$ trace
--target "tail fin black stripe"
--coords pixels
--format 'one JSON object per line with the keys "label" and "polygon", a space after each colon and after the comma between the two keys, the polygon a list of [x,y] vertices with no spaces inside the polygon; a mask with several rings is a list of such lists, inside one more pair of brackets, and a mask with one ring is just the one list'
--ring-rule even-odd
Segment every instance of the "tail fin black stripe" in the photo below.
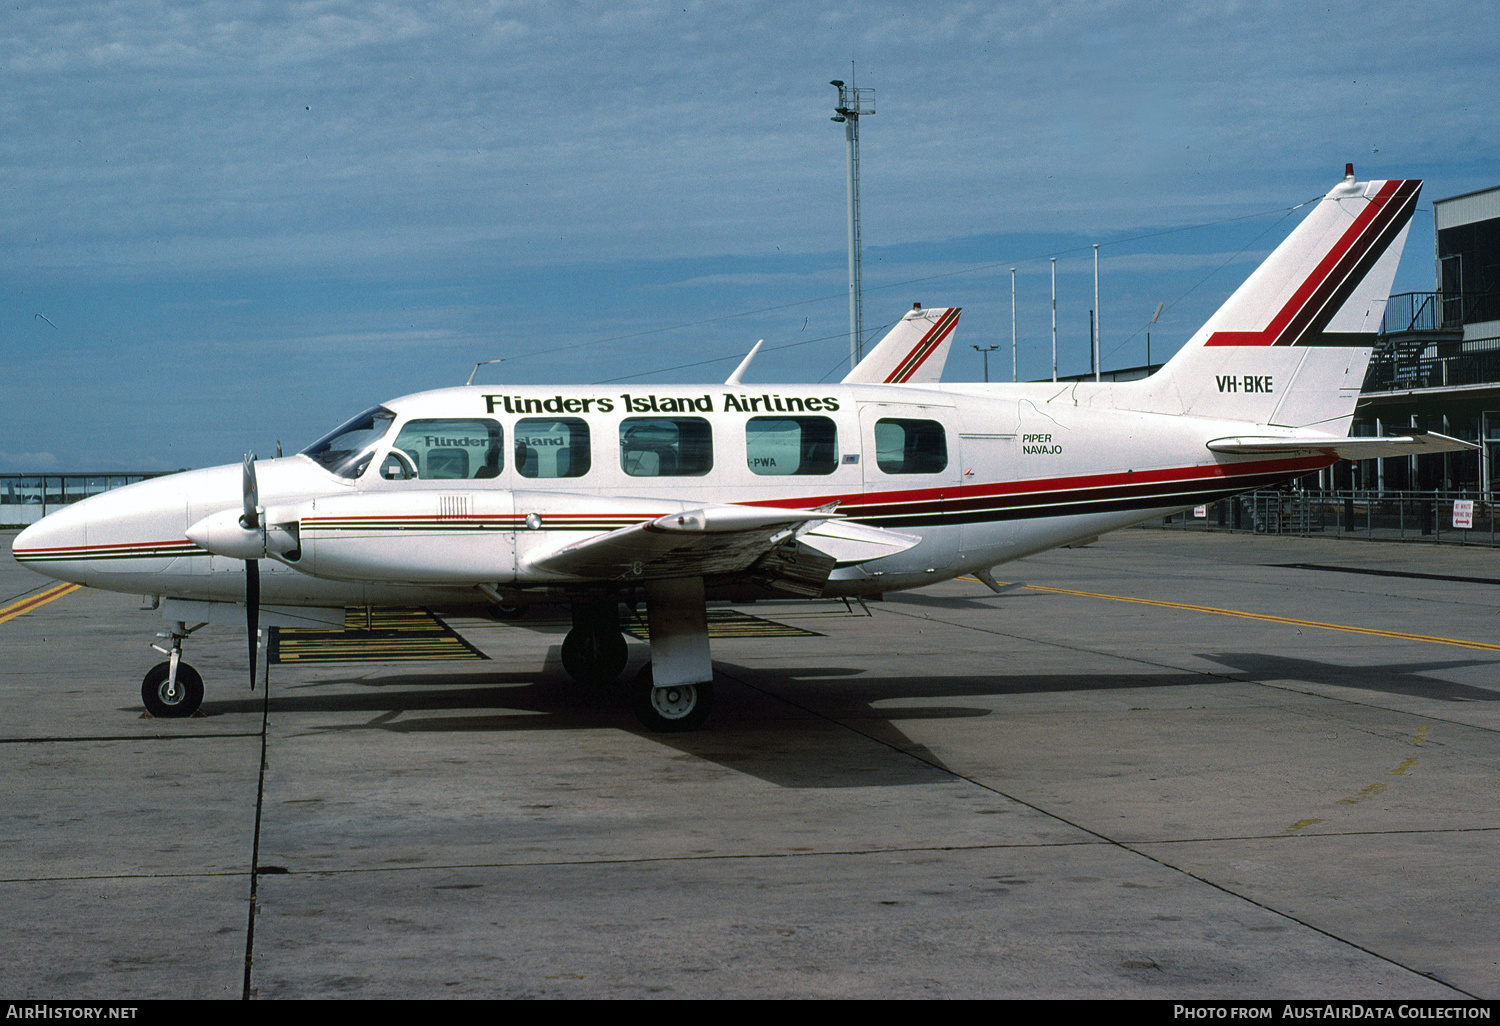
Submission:
{"label": "tail fin black stripe", "polygon": [[1414,212],[1421,181],[1407,181],[1385,207],[1382,216],[1370,225],[1373,236],[1369,245],[1357,250],[1351,249],[1329,280],[1339,275],[1338,285],[1329,289],[1326,296],[1313,313],[1313,303],[1309,303],[1303,310],[1308,313],[1305,325],[1294,333],[1290,327],[1275,344],[1280,345],[1307,344],[1323,331],[1409,222]]}
{"label": "tail fin black stripe", "polygon": [[1420,188],[1420,180],[1393,180],[1386,183],[1277,313],[1272,318],[1267,327],[1259,331],[1216,331],[1205,341],[1204,346],[1266,346],[1286,343],[1287,333],[1296,330],[1307,322],[1302,318],[1310,315],[1309,307],[1329,286],[1330,280],[1352,250],[1362,254],[1374,239],[1370,229],[1378,221],[1382,227],[1394,211],[1390,201],[1405,187]]}

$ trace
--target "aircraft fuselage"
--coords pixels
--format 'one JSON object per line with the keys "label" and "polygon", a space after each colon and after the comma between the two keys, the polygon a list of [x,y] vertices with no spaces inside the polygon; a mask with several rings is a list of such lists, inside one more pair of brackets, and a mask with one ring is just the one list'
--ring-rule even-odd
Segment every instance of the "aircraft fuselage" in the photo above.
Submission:
{"label": "aircraft fuselage", "polygon": [[[921,538],[906,551],[833,570],[822,593],[833,597],[920,587],[1251,488],[1274,484],[1330,464],[1332,457],[1225,457],[1205,450],[1205,440],[1244,429],[1242,424],[1090,406],[1090,394],[1135,383],[944,385],[939,387],[815,386],[462,387],[412,395],[383,404],[391,416],[359,465],[336,470],[305,454],[257,462],[260,498],[268,522],[296,521],[301,533],[295,552],[265,562],[260,600],[270,604],[328,606],[473,603],[476,585],[540,597],[582,583],[530,568],[539,557],[588,537],[709,503],[808,509],[828,505],[848,519]],[[113,590],[218,602],[244,601],[243,561],[207,552],[186,535],[207,517],[241,506],[240,467],[229,465],[159,478],[84,500],[48,518],[16,540],[16,558],[52,576]]]}

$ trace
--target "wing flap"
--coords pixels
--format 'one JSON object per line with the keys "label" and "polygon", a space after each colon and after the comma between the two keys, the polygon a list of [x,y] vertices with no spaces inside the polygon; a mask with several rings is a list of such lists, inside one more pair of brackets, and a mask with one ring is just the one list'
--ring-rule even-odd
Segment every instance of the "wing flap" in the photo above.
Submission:
{"label": "wing flap", "polygon": [[827,510],[801,510],[729,505],[721,505],[683,511],[580,541],[529,561],[530,570],[591,580],[638,580],[729,575],[744,571],[782,541],[788,540],[803,525],[840,516]]}
{"label": "wing flap", "polygon": [[917,545],[921,539],[917,536],[855,523],[845,520],[838,520],[812,525],[799,534],[799,541],[804,545],[833,558],[840,567],[855,564],[900,553]]}

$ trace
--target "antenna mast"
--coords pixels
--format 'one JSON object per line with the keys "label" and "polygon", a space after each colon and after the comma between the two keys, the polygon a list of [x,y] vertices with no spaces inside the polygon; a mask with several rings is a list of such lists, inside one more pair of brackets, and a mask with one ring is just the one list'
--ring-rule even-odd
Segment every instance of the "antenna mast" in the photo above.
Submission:
{"label": "antenna mast", "polygon": [[860,362],[862,355],[861,239],[859,213],[859,169],[858,128],[860,115],[874,115],[873,88],[859,88],[833,79],[830,84],[838,88],[839,96],[833,121],[844,123],[846,128],[848,221],[850,338],[851,370]]}

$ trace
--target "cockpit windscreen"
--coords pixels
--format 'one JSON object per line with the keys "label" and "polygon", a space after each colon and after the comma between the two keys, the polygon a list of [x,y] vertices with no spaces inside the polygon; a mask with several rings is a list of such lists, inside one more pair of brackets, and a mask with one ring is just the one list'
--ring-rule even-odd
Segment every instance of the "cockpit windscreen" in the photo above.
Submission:
{"label": "cockpit windscreen", "polygon": [[375,446],[385,437],[393,423],[395,415],[388,409],[378,405],[350,420],[302,451],[302,455],[308,456],[327,469],[342,477],[357,478],[366,469],[373,455]]}

